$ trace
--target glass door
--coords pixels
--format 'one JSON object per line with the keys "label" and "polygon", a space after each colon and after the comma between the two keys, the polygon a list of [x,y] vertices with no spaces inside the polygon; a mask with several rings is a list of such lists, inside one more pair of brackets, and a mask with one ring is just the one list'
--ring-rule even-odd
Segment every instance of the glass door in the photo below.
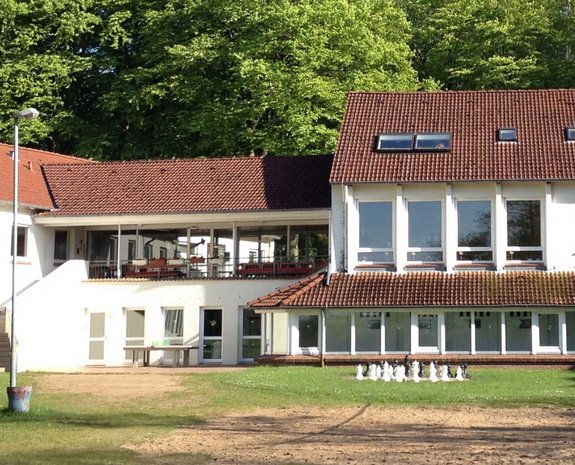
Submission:
{"label": "glass door", "polygon": [[437,353],[439,350],[439,339],[438,314],[423,314],[418,316],[419,342],[419,351],[424,352]]}
{"label": "glass door", "polygon": [[105,358],[105,312],[95,312],[89,314],[89,345],[88,364],[95,365],[103,365]]}
{"label": "glass door", "polygon": [[243,360],[252,360],[262,354],[261,353],[261,315],[250,309],[242,309],[242,317],[241,358]]}
{"label": "glass door", "polygon": [[318,315],[300,315],[298,319],[299,339],[299,346],[300,350],[303,354],[316,353],[319,351],[318,346],[318,339],[319,319]]}
{"label": "glass door", "polygon": [[201,349],[201,361],[208,362],[222,362],[222,309],[202,309],[202,323],[203,329]]}
{"label": "glass door", "polygon": [[543,351],[548,350],[554,351],[554,352],[559,350],[559,332],[560,328],[559,323],[559,315],[555,314],[539,313],[539,343],[540,347]]}
{"label": "glass door", "polygon": [[[126,329],[125,346],[141,346],[145,344],[145,310],[126,310]],[[131,352],[126,351],[126,360],[130,360],[132,356]],[[143,363],[143,359],[137,361]],[[143,358],[143,353],[139,355]]]}

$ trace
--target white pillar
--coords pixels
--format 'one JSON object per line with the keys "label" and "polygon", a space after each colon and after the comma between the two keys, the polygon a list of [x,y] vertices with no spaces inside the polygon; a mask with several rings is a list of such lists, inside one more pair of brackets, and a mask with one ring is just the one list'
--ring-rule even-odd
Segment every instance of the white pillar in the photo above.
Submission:
{"label": "white pillar", "polygon": [[439,341],[439,353],[441,354],[445,354],[446,352],[446,348],[445,339],[446,335],[445,320],[445,312],[439,312],[438,315],[438,319]]}
{"label": "white pillar", "polygon": [[357,265],[359,242],[359,212],[357,203],[353,197],[353,188],[346,185],[344,190],[345,198],[345,204],[347,224],[346,256],[347,262],[345,265],[349,274],[353,274]]}
{"label": "white pillar", "polygon": [[494,256],[495,266],[498,271],[503,271],[505,266],[506,260],[507,234],[507,217],[505,209],[505,201],[502,195],[501,185],[496,182],[495,189],[495,195],[494,214],[495,220],[494,224],[495,230]]}
{"label": "white pillar", "polygon": [[563,312],[559,312],[559,341],[560,350],[561,354],[567,354],[567,337],[566,318],[566,314],[563,310]]}
{"label": "white pillar", "polygon": [[476,354],[476,335],[475,330],[476,332],[475,319],[475,310],[470,313],[470,352],[471,356]]}
{"label": "white pillar", "polygon": [[448,183],[446,186],[445,207],[445,217],[443,238],[444,244],[444,261],[447,273],[448,272],[454,271],[456,263],[457,232],[457,223],[456,202],[452,195],[452,185]]}
{"label": "white pillar", "polygon": [[539,333],[540,335],[539,326],[539,313],[535,312],[531,312],[531,353],[536,354],[540,352],[540,344]]}
{"label": "white pillar", "polygon": [[545,200],[542,207],[543,211],[541,212],[542,226],[542,238],[543,256],[543,260],[547,270],[556,270],[556,264],[554,250],[554,246],[557,241],[554,242],[552,236],[552,225],[557,225],[554,221],[552,195],[552,185],[549,183],[545,183]]}
{"label": "white pillar", "polygon": [[355,355],[356,351],[355,344],[356,346],[356,335],[355,318],[356,312],[351,311],[351,325],[350,346],[350,351],[351,355]]}
{"label": "white pillar", "polygon": [[380,322],[380,352],[381,354],[385,354],[385,346],[386,342],[385,331],[385,316],[386,312],[382,311],[381,313]]}
{"label": "white pillar", "polygon": [[408,234],[408,217],[407,206],[403,196],[403,186],[399,183],[396,190],[395,209],[395,218],[394,243],[395,241],[394,254],[397,273],[404,273],[407,262]]}
{"label": "white pillar", "polygon": [[505,317],[505,313],[503,310],[501,313],[500,332],[501,330],[501,354],[504,355],[507,353],[506,346],[506,331],[505,333],[506,326]]}
{"label": "white pillar", "polygon": [[411,314],[411,348],[410,353],[415,355],[418,351],[419,346],[418,341],[418,314],[417,314],[413,312]]}

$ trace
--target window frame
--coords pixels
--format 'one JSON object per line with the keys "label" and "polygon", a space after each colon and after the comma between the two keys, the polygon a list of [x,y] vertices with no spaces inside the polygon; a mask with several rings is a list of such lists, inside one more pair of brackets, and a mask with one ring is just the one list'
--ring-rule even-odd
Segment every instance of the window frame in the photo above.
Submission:
{"label": "window frame", "polygon": [[[494,210],[493,199],[456,199],[455,211],[456,211],[457,236],[456,241],[456,261],[458,264],[481,263],[494,263],[494,229],[495,231],[494,223],[495,219],[493,214]],[[488,202],[490,210],[490,220],[489,224],[490,230],[490,247],[480,246],[461,246],[459,243],[459,202]],[[467,252],[491,252],[491,260],[468,260],[460,259],[460,256]]]}
{"label": "window frame", "polygon": [[[445,262],[445,242],[444,235],[445,231],[444,210],[444,200],[436,199],[431,200],[425,199],[411,199],[406,200],[407,220],[407,265],[415,265],[429,263],[439,264]],[[409,207],[409,203],[425,203],[435,202],[439,204],[440,210],[439,224],[440,228],[439,234],[441,245],[438,247],[431,247],[411,246],[409,238],[410,225],[411,221]],[[441,253],[441,260],[412,260],[411,257],[418,253],[427,253],[425,252],[437,253]]]}
{"label": "window frame", "polygon": [[[394,263],[395,256],[394,251],[394,207],[394,202],[390,200],[358,200],[357,203],[358,225],[358,236],[357,259],[357,263],[361,265],[384,264],[390,264]],[[361,226],[360,205],[368,203],[385,203],[390,205],[390,221],[389,221],[391,237],[391,247],[360,247],[361,237],[361,232],[360,228]],[[371,253],[390,253],[391,259],[386,261],[366,260],[360,260],[360,254],[369,254]]]}
{"label": "window frame", "polygon": [[[542,199],[538,198],[505,198],[506,230],[505,253],[506,263],[544,263],[544,249],[543,245],[544,241],[544,214],[543,207],[544,203]],[[509,210],[508,203],[511,202],[539,202],[539,246],[511,245],[509,243]],[[541,259],[519,259],[509,258],[509,254],[513,255],[516,252],[541,252]]]}
{"label": "window frame", "polygon": [[[19,225],[18,224],[16,234],[17,234],[16,239],[16,258],[24,258],[28,257],[29,226]],[[10,252],[12,255],[13,249],[13,243],[12,241]],[[13,230],[12,233],[13,236]]]}
{"label": "window frame", "polygon": [[[414,139],[413,147],[414,151],[421,152],[439,152],[450,151],[452,146],[452,138],[450,132],[426,132],[424,133],[416,133]],[[433,147],[420,147],[418,143],[431,138],[432,135],[438,138],[446,137],[447,143],[444,147],[441,143],[441,145],[436,145]]]}
{"label": "window frame", "polygon": [[[517,129],[513,127],[506,127],[502,128],[498,128],[497,131],[497,141],[500,142],[517,142],[518,138],[517,133]],[[512,137],[504,136],[505,133],[513,130]]]}
{"label": "window frame", "polygon": [[566,127],[564,132],[565,140],[568,142],[575,142],[575,127]]}
{"label": "window frame", "polygon": [[[184,337],[184,307],[162,307],[163,327],[163,339],[164,343],[169,343],[169,345],[183,345]],[[168,322],[168,315],[172,313],[172,312],[176,312],[176,325],[179,326],[182,335],[170,336],[166,335],[167,331],[166,325]],[[179,323],[178,320],[178,313],[179,315]]]}
{"label": "window frame", "polygon": [[[382,133],[378,135],[377,140],[376,146],[376,150],[380,152],[409,152],[413,151],[414,145],[415,137],[414,133],[408,132],[398,132],[396,133]],[[382,141],[391,141],[395,137],[397,141],[402,139],[406,141],[409,140],[410,144],[409,147],[388,147],[382,146]]]}

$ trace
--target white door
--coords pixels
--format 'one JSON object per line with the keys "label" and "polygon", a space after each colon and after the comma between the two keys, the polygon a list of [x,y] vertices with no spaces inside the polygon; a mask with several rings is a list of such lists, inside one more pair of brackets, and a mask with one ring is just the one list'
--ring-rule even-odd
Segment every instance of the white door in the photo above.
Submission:
{"label": "white door", "polygon": [[222,362],[222,309],[202,309],[202,324],[203,328],[200,355],[200,362]]}
{"label": "white door", "polygon": [[95,312],[89,314],[89,345],[88,364],[93,365],[103,365],[105,358],[105,342],[106,338],[105,333],[105,312]]}

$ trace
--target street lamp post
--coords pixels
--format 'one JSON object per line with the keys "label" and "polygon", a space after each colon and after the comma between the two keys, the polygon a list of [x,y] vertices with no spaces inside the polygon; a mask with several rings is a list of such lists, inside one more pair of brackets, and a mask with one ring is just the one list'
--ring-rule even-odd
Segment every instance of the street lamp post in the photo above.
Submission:
{"label": "street lamp post", "polygon": [[19,146],[19,124],[21,119],[33,119],[39,116],[38,110],[31,108],[26,108],[13,114],[14,122],[14,141],[13,164],[13,220],[12,243],[12,277],[11,304],[12,308],[10,337],[11,343],[11,355],[10,376],[8,392],[9,404],[9,409],[14,410],[21,410],[21,405],[18,401],[18,392],[16,391],[17,361],[16,318],[16,309],[17,291],[16,287],[17,255],[17,241],[18,235],[17,218],[19,202],[18,198],[19,184],[18,180],[19,176],[19,156],[18,152]]}

